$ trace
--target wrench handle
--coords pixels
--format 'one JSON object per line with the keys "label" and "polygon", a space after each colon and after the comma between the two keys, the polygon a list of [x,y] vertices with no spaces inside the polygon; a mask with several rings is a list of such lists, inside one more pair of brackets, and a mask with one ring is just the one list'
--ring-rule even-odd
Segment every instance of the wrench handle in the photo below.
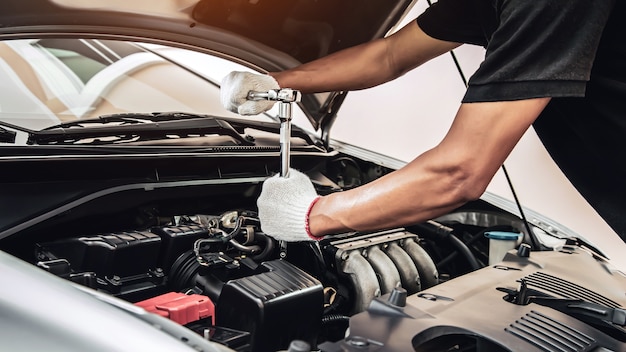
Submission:
{"label": "wrench handle", "polygon": [[280,129],[280,145],[281,167],[280,171],[281,177],[288,177],[290,166],[290,153],[291,131],[292,107],[291,102],[279,102],[279,109],[278,116],[281,122]]}
{"label": "wrench handle", "polygon": [[287,88],[282,89],[278,89],[266,91],[254,91],[252,90],[248,92],[246,98],[253,101],[265,100],[290,103],[295,102],[299,102],[301,99],[301,95],[300,91]]}
{"label": "wrench handle", "polygon": [[291,135],[292,103],[300,101],[301,95],[299,91],[291,89],[280,89],[278,90],[270,90],[265,92],[259,91],[249,91],[247,95],[247,100],[264,100],[277,101],[279,105],[279,109],[278,116],[281,122],[280,129],[280,156],[281,160],[280,177],[288,177],[290,166],[290,147]]}
{"label": "wrench handle", "polygon": [[290,120],[281,121],[280,132],[280,150],[281,164],[280,175],[285,178],[289,176],[290,162],[290,155],[291,127]]}
{"label": "wrench handle", "polygon": [[259,91],[249,91],[247,96],[247,100],[257,101],[262,100],[274,100],[276,97],[276,93],[272,91],[263,92]]}

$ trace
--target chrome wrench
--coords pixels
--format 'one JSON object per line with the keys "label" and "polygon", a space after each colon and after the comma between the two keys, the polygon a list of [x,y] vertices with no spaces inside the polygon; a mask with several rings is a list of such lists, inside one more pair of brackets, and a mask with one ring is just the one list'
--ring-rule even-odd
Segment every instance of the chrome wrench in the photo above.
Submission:
{"label": "chrome wrench", "polygon": [[279,103],[279,109],[278,116],[281,122],[280,129],[280,150],[281,164],[280,177],[288,177],[290,166],[290,152],[292,109],[292,103],[300,101],[301,97],[300,91],[287,88],[282,89],[270,90],[266,92],[250,91],[248,92],[247,99],[256,101],[263,100],[275,101]]}

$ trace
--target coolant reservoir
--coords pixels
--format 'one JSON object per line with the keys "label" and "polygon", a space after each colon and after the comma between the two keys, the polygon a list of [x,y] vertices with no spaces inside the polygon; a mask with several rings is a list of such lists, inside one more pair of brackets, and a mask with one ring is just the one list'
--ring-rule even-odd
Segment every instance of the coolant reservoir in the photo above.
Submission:
{"label": "coolant reservoir", "polygon": [[498,231],[491,231],[485,233],[485,237],[489,238],[489,265],[493,265],[500,262],[504,257],[508,251],[516,247],[521,236],[521,234],[512,232]]}

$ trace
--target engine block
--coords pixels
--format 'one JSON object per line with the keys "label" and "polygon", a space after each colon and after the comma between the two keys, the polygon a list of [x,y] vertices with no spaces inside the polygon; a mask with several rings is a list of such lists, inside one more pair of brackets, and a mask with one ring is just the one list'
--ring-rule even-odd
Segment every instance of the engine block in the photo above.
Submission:
{"label": "engine block", "polygon": [[332,241],[324,248],[328,253],[332,253],[332,258],[339,274],[348,278],[355,292],[353,299],[354,304],[352,314],[365,310],[373,299],[390,292],[397,287],[403,287],[410,294],[414,293],[435,285],[439,282],[438,271],[432,259],[418,243],[420,238],[413,233],[403,230],[393,230]]}

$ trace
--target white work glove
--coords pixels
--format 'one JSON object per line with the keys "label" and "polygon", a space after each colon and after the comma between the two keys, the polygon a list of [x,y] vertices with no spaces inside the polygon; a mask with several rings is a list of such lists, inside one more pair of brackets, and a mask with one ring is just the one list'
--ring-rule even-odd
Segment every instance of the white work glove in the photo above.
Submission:
{"label": "white work glove", "polygon": [[323,239],[312,237],[308,229],[308,218],[311,208],[319,198],[310,179],[304,174],[294,169],[290,169],[287,178],[276,175],[267,179],[263,184],[262,191],[257,201],[258,213],[262,231],[266,234],[276,239],[292,242],[297,241],[310,241]]}
{"label": "white work glove", "polygon": [[270,90],[280,89],[277,81],[272,77],[268,75],[251,73],[247,72],[233,71],[223,78],[221,85],[220,93],[222,105],[229,111],[243,115],[256,115],[264,112],[272,108],[274,101],[264,100],[248,100],[247,97],[250,91],[266,92]]}

